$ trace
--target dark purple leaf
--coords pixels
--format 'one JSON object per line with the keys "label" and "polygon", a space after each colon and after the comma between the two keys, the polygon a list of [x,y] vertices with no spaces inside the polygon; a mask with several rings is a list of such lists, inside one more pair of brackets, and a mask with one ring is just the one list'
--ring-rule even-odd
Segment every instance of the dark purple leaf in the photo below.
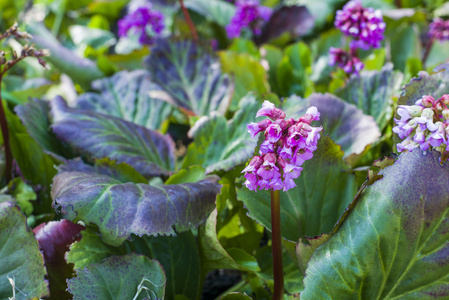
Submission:
{"label": "dark purple leaf", "polygon": [[156,83],[169,94],[171,103],[185,110],[189,114],[194,114],[199,116],[208,115],[210,112],[217,111],[223,115],[226,110],[232,97],[233,88],[228,76],[222,73],[219,60],[213,56],[206,48],[188,40],[176,40],[159,39],[146,60],[146,65],[152,76],[152,80]]}
{"label": "dark purple leaf", "polygon": [[52,128],[57,137],[72,147],[81,154],[87,155],[89,159],[107,157],[118,162],[124,162],[130,165],[143,175],[147,177],[152,176],[168,175],[170,170],[174,168],[174,144],[172,140],[169,136],[120,119],[92,111],[69,108],[65,102],[61,97],[57,97],[51,101],[51,112],[53,119],[53,123]]}
{"label": "dark purple leaf", "polygon": [[306,34],[314,25],[314,19],[313,17],[305,6],[283,6],[275,11],[274,11],[270,19],[264,27],[260,36],[256,39],[256,43],[259,45],[263,44],[273,39],[278,37],[284,33],[289,32],[292,38],[297,38]]}
{"label": "dark purple leaf", "polygon": [[199,182],[174,185],[151,186],[146,184],[123,183],[109,176],[91,172],[72,171],[67,168],[55,176],[52,188],[52,194],[55,208],[65,214],[74,211],[76,215],[75,220],[82,220],[87,224],[93,223],[97,225],[105,242],[112,245],[119,245],[132,234],[141,235],[173,235],[177,232],[195,228],[205,220],[215,206],[215,198],[220,189],[220,184],[210,180],[204,180]]}

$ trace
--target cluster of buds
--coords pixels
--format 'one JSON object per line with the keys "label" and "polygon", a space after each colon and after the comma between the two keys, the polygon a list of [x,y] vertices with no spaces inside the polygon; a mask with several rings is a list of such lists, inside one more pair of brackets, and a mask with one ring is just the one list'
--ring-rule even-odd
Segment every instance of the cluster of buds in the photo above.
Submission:
{"label": "cluster of buds", "polygon": [[122,37],[127,36],[130,34],[135,34],[139,35],[139,43],[142,45],[149,45],[153,43],[153,38],[160,35],[164,29],[164,15],[159,11],[155,10],[151,8],[151,4],[148,3],[148,7],[140,7],[131,13],[127,15],[122,19],[118,23],[118,35]]}
{"label": "cluster of buds", "polygon": [[270,19],[272,12],[271,8],[259,5],[259,0],[238,0],[235,2],[236,6],[236,10],[235,14],[232,18],[230,24],[226,26],[226,31],[229,38],[235,38],[239,37],[243,28],[249,28],[254,35],[260,35],[261,31],[262,25]]}
{"label": "cluster of buds", "polygon": [[432,38],[440,41],[449,40],[449,20],[444,20],[440,18],[435,18],[431,24],[430,22],[428,35]]}
{"label": "cluster of buds", "polygon": [[449,151],[446,150],[447,146],[449,134],[449,95],[445,94],[440,98],[436,100],[431,96],[425,96],[417,101],[411,106],[401,105],[398,109],[398,114],[402,119],[394,119],[397,125],[393,128],[393,132],[397,133],[400,139],[405,139],[400,143],[396,145],[399,152],[406,151],[411,151],[419,147],[421,150],[426,151],[432,149],[441,153],[440,161],[446,161],[449,156]]}
{"label": "cluster of buds", "polygon": [[345,5],[342,10],[337,11],[334,25],[341,30],[343,34],[352,38],[349,46],[350,50],[349,53],[342,49],[330,48],[330,65],[336,64],[349,74],[358,73],[364,67],[357,56],[357,49],[367,50],[371,48],[379,48],[384,37],[384,33],[386,25],[383,21],[383,17],[381,11],[373,8],[367,8],[363,7],[360,0],[352,0]]}
{"label": "cluster of buds", "polygon": [[264,101],[262,108],[258,111],[256,117],[263,116],[270,118],[256,123],[251,123],[247,125],[248,130],[253,138],[260,132],[264,132],[265,140],[260,147],[260,156],[253,157],[248,166],[242,171],[246,179],[245,184],[249,190],[265,189],[282,190],[286,191],[296,186],[293,180],[300,176],[302,169],[301,165],[307,160],[313,158],[313,153],[316,149],[322,127],[311,127],[311,121],[318,120],[320,115],[316,107],[311,107],[307,110],[306,114],[296,121],[292,118],[285,120],[285,113],[268,101]]}
{"label": "cluster of buds", "polygon": [[349,53],[342,49],[338,48],[331,47],[329,51],[329,65],[333,66],[336,65],[344,70],[348,74],[353,74],[351,73],[358,74],[363,69],[364,65],[359,59],[356,55],[352,48]]}
{"label": "cluster of buds", "polygon": [[0,34],[0,40],[2,40],[5,38],[12,36],[16,37],[18,39],[31,39],[32,37],[31,35],[26,32],[23,32],[18,29],[18,24],[14,22],[13,26],[6,30],[7,31],[3,34]]}

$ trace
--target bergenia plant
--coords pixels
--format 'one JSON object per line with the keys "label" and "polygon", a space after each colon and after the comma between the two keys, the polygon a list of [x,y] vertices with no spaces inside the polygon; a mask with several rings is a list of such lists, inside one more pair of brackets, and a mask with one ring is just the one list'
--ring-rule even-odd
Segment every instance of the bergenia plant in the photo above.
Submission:
{"label": "bergenia plant", "polygon": [[131,12],[118,22],[118,36],[123,37],[129,36],[134,34],[139,36],[139,43],[143,45],[149,45],[153,43],[155,37],[160,36],[164,28],[164,15],[160,11],[154,10],[149,2],[146,7],[139,7],[134,11]]}
{"label": "bergenia plant", "polygon": [[320,114],[315,106],[310,107],[305,114],[296,121],[292,118],[285,120],[286,114],[269,101],[264,101],[261,109],[257,112],[256,117],[265,116],[269,118],[255,123],[247,124],[248,131],[254,139],[261,131],[265,136],[265,141],[260,145],[259,156],[254,156],[247,167],[243,171],[246,179],[245,184],[248,189],[256,191],[260,189],[271,190],[271,210],[272,244],[273,270],[274,284],[273,299],[283,299],[283,281],[282,258],[280,224],[280,190],[286,191],[296,186],[294,180],[300,176],[302,169],[301,164],[313,157],[313,153],[317,148],[317,143],[323,128],[311,126],[311,122],[319,120]]}
{"label": "bergenia plant", "polygon": [[349,44],[349,53],[341,49],[330,48],[330,59],[329,64],[333,66],[336,64],[348,74],[358,74],[361,69],[363,69],[363,65],[357,57],[357,49],[369,50],[371,48],[379,48],[384,37],[384,33],[386,25],[383,19],[382,12],[369,7],[367,8],[363,7],[360,0],[352,0],[345,5],[342,10],[337,11],[334,24],[344,35],[352,39]]}
{"label": "bergenia plant", "polygon": [[237,0],[235,4],[236,4],[236,11],[230,22],[226,27],[226,31],[229,38],[236,38],[240,36],[243,30],[248,30],[254,35],[260,35],[262,31],[262,25],[270,19],[272,13],[272,9],[268,7],[263,6],[259,4],[259,0]]}
{"label": "bergenia plant", "polygon": [[431,96],[425,96],[421,99],[417,100],[414,105],[410,106],[404,105],[400,105],[398,109],[398,113],[401,118],[395,120],[397,125],[393,128],[393,132],[397,133],[400,139],[404,139],[401,143],[397,144],[397,150],[400,152],[413,150],[419,148],[424,151],[430,150],[434,150],[441,153],[440,162],[445,162],[449,157],[449,151],[447,151],[447,144],[449,132],[449,110],[447,106],[449,103],[449,95],[445,94],[436,100]]}

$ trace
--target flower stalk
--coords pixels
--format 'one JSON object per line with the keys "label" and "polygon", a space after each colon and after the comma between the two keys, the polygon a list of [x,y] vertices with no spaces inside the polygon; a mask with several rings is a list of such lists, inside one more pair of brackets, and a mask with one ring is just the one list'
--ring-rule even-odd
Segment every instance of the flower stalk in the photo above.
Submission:
{"label": "flower stalk", "polygon": [[190,17],[190,15],[187,9],[184,4],[184,0],[180,0],[180,4],[185,18],[188,26],[190,30],[194,41],[197,42],[199,41],[199,37],[196,30],[194,25]]}
{"label": "flower stalk", "polygon": [[284,288],[284,280],[282,258],[281,230],[280,213],[280,190],[275,190],[271,189],[271,215],[272,237],[272,249],[273,269],[274,287],[273,296],[272,300],[279,300],[283,298]]}

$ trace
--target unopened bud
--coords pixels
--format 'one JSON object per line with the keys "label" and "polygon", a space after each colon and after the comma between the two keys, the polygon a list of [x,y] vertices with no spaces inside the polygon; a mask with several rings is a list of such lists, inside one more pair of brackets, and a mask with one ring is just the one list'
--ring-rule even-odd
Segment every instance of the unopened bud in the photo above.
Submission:
{"label": "unopened bud", "polygon": [[429,108],[425,108],[422,112],[421,116],[426,118],[428,119],[432,119],[434,115],[434,113],[433,109]]}
{"label": "unopened bud", "polygon": [[38,58],[41,57],[49,56],[50,55],[50,51],[47,49],[42,49],[38,50],[35,50],[34,55],[34,56]]}
{"label": "unopened bud", "polygon": [[436,105],[436,109],[439,111],[441,111],[446,108],[445,105],[444,105],[440,102],[439,101]]}
{"label": "unopened bud", "polygon": [[447,105],[449,105],[449,96],[448,94],[444,94],[443,96],[438,99],[439,100],[443,103]]}
{"label": "unopened bud", "polygon": [[421,116],[421,114],[424,108],[422,106],[416,105],[411,105],[409,109],[409,113],[411,117],[417,117]]}
{"label": "unopened bud", "polygon": [[47,68],[46,62],[41,58],[38,58],[38,60],[39,64],[45,68]]}
{"label": "unopened bud", "polygon": [[15,60],[19,57],[17,57],[17,53],[13,50],[11,51],[12,59]]}
{"label": "unopened bud", "polygon": [[422,98],[422,105],[427,108],[428,108],[432,107],[434,102],[434,98],[431,96],[427,95]]}
{"label": "unopened bud", "polygon": [[447,121],[449,121],[449,109],[446,109],[442,111],[442,114],[443,118]]}

